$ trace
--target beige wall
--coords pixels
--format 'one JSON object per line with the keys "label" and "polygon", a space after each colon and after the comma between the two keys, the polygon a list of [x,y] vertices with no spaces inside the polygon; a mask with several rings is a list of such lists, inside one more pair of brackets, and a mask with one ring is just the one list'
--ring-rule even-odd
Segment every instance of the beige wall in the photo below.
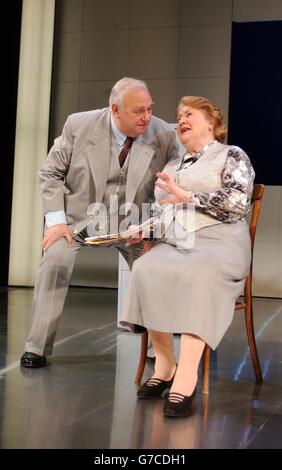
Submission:
{"label": "beige wall", "polygon": [[16,133],[14,163],[12,216],[11,225],[9,275],[9,285],[15,285],[32,286],[41,256],[41,245],[43,222],[37,172],[45,157],[48,145],[49,114],[50,102],[53,42],[55,0],[24,0],[22,10],[21,36],[17,106]]}
{"label": "beige wall", "polygon": [[[218,104],[227,116],[228,108],[229,71],[232,21],[246,21],[282,19],[282,0],[133,0],[61,0],[62,14],[57,37],[57,62],[51,136],[59,134],[66,117],[70,113],[107,105],[109,91],[116,80],[125,75],[141,77],[148,82],[156,104],[154,113],[174,123],[176,103],[183,94],[198,94],[207,96]],[[282,187],[267,187],[262,214],[257,236],[254,265],[255,295],[282,297]],[[110,271],[113,264],[111,283],[116,285],[117,257],[113,251],[95,251],[92,262],[88,252],[81,250],[73,278],[73,284],[98,285],[101,279],[98,268],[95,277],[91,271],[94,265],[104,265],[103,257],[107,256],[106,263]]]}

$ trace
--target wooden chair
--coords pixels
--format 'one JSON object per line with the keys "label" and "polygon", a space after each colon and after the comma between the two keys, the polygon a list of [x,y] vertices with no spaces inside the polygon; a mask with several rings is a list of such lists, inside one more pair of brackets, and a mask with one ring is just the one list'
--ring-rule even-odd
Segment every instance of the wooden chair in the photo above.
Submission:
{"label": "wooden chair", "polygon": [[[264,184],[255,184],[253,189],[252,198],[252,208],[249,229],[251,241],[251,261],[250,270],[245,282],[243,300],[236,302],[235,311],[244,309],[245,313],[245,320],[248,340],[252,362],[256,379],[256,383],[262,383],[263,379],[256,345],[254,329],[253,316],[252,291],[252,279],[253,253],[256,230],[259,217],[264,190]],[[206,344],[202,358],[202,394],[207,395],[209,392],[209,380],[210,356],[211,348]],[[146,363],[148,340],[148,333],[144,333],[141,337],[141,346],[139,362],[135,377],[135,382],[139,384],[142,378]],[[152,244],[149,241],[145,247],[145,251],[151,248]]]}

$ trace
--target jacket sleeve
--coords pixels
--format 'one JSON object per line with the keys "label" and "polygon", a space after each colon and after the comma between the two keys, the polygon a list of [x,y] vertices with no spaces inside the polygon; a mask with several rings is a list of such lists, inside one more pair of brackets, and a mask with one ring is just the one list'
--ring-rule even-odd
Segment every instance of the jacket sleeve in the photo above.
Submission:
{"label": "jacket sleeve", "polygon": [[44,214],[50,211],[55,211],[64,210],[64,179],[68,172],[72,154],[74,137],[73,136],[71,125],[71,116],[69,116],[64,126],[61,136],[55,139],[54,144],[50,150],[46,159],[43,165],[39,171],[39,181],[42,197],[43,210]]}
{"label": "jacket sleeve", "polygon": [[199,210],[212,216],[223,222],[233,222],[242,218],[246,215],[250,208],[255,173],[248,157],[244,151],[238,147],[233,146],[228,152],[225,166],[222,175],[222,188],[217,191],[209,193],[199,192],[193,192],[192,202]]}

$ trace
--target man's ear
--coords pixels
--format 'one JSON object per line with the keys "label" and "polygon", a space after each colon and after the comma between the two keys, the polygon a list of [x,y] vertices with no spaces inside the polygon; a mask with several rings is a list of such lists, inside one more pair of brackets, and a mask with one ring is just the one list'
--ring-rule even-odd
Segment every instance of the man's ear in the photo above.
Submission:
{"label": "man's ear", "polygon": [[112,112],[115,117],[118,117],[119,115],[119,106],[117,104],[113,103],[111,107]]}

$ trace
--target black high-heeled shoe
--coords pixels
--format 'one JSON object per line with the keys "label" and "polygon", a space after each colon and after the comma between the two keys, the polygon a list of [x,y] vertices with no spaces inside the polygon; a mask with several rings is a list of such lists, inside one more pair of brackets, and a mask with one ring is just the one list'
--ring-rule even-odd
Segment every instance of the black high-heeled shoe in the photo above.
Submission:
{"label": "black high-heeled shoe", "polygon": [[140,388],[137,393],[138,398],[142,399],[161,398],[164,394],[165,391],[169,389],[172,385],[174,378],[176,370],[175,371],[172,378],[168,381],[162,380],[158,378],[151,378],[146,381]]}
{"label": "black high-heeled shoe", "polygon": [[[190,396],[186,396],[182,394],[174,392],[169,393],[169,394],[165,401],[164,406],[164,416],[171,417],[186,417],[191,415],[193,411],[194,400],[196,388]],[[169,399],[178,400],[176,401],[172,401]]]}

